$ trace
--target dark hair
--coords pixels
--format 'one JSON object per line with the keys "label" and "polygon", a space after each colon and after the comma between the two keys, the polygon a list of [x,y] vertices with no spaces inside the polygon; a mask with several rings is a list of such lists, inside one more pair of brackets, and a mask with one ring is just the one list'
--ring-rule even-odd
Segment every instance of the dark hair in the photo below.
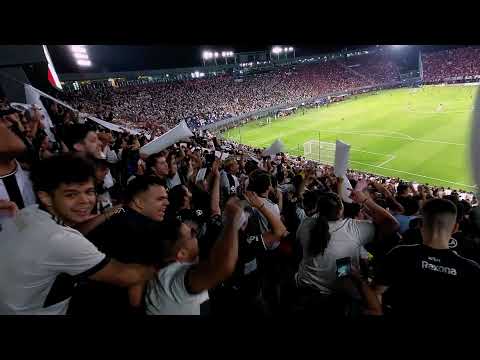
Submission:
{"label": "dark hair", "polygon": [[90,180],[94,181],[95,175],[94,164],[88,159],[80,155],[71,153],[64,153],[66,154],[56,155],[51,157],[34,163],[31,169],[31,173],[30,175],[34,190],[36,192],[40,191],[51,192],[58,188],[62,184],[83,183]]}
{"label": "dark hair", "polygon": [[338,216],[340,209],[344,206],[341,200],[337,194],[332,192],[322,193],[319,197],[318,204],[318,209],[319,213],[323,216],[329,221],[334,221],[338,220]]}
{"label": "dark hair", "polygon": [[457,207],[452,201],[444,199],[439,199],[437,198],[426,201],[422,209],[423,221],[424,224],[430,227],[433,226],[437,217],[448,214],[454,216],[456,219],[457,215]]}
{"label": "dark hair", "polygon": [[170,151],[166,157],[166,161],[167,161],[169,168],[171,163],[173,158],[173,161],[176,161],[176,153],[174,151]]}
{"label": "dark hair", "polygon": [[359,204],[355,203],[345,203],[344,206],[344,217],[346,218],[350,218],[354,219],[355,218],[359,215],[361,208],[361,207]]}
{"label": "dark hair", "polygon": [[408,197],[404,198],[399,198],[398,201],[404,208],[404,215],[409,216],[411,216],[415,214],[419,211],[419,204],[418,200],[412,197]]}
{"label": "dark hair", "polygon": [[317,256],[319,254],[323,254],[329,243],[331,236],[329,230],[328,221],[334,221],[338,220],[338,214],[343,205],[341,200],[337,194],[332,192],[320,194],[317,203],[319,213],[317,218],[315,218],[315,224],[310,230],[309,234],[310,240],[308,243],[306,250],[308,256],[313,257]]}
{"label": "dark hair", "polygon": [[409,186],[408,185],[404,183],[400,183],[397,187],[397,194],[399,194],[399,195],[408,190]]}
{"label": "dark hair", "polygon": [[166,157],[166,153],[162,151],[160,151],[160,152],[152,154],[148,156],[145,162],[146,166],[146,170],[147,174],[152,174],[152,172],[151,168],[155,167],[156,163],[158,158],[162,157]]}
{"label": "dark hair", "polygon": [[308,212],[318,211],[318,202],[320,194],[318,191],[308,191],[304,194],[303,201],[303,206],[305,211]]}
{"label": "dark hair", "polygon": [[186,195],[186,191],[183,185],[179,184],[181,185],[177,185],[170,189],[168,194],[169,204],[168,208],[169,212],[172,216],[176,214],[180,209],[183,204],[184,198]]}
{"label": "dark hair", "polygon": [[270,175],[267,171],[259,169],[257,169],[251,173],[249,177],[249,181],[248,190],[250,190],[258,194],[261,194],[266,192],[269,188],[271,184],[271,180]]}
{"label": "dark hair", "polygon": [[285,178],[285,174],[284,174],[282,165],[280,164],[278,165],[277,166],[277,171],[276,176],[278,184],[283,182]]}
{"label": "dark hair", "polygon": [[151,258],[149,262],[153,265],[166,266],[166,259],[174,255],[178,247],[178,242],[180,235],[180,228],[183,223],[179,219],[173,218],[160,222],[148,222],[146,232],[154,234],[161,234],[161,238],[158,238],[157,241],[149,242],[148,247],[150,251],[148,252]]}
{"label": "dark hair", "polygon": [[152,186],[161,186],[165,187],[164,181],[163,181],[157,177],[153,176],[137,176],[127,184],[126,191],[126,201],[128,202],[132,201],[135,196],[148,190]]}
{"label": "dark hair", "polygon": [[258,169],[258,163],[253,160],[247,160],[247,162],[245,164],[245,169],[244,169],[246,174],[248,175],[254,171]]}
{"label": "dark hair", "polygon": [[83,124],[73,124],[65,128],[64,137],[64,142],[68,148],[72,151],[74,151],[74,145],[83,141],[87,136],[89,132],[93,130]]}
{"label": "dark hair", "polygon": [[307,256],[312,257],[316,257],[319,253],[323,255],[325,250],[327,247],[331,237],[329,230],[328,220],[323,216],[318,216],[315,220],[314,226],[310,229],[309,234],[310,242],[309,240],[307,244],[306,249]]}
{"label": "dark hair", "polygon": [[297,194],[299,193],[301,189],[300,188],[301,185],[304,184],[304,179],[302,175],[295,175],[292,180],[292,184],[294,187]]}

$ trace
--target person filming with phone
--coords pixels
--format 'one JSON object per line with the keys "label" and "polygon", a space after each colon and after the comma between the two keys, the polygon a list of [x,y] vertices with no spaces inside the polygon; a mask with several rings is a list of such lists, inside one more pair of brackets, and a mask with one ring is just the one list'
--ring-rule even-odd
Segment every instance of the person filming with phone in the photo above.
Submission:
{"label": "person filming with phone", "polygon": [[[367,209],[371,215],[372,221],[343,218],[344,205],[339,196],[333,192],[321,194],[318,200],[317,214],[303,221],[297,232],[297,237],[303,249],[303,256],[296,274],[295,279],[300,308],[307,312],[313,311],[331,317],[343,316],[345,312],[345,304],[352,298],[360,300],[367,295],[362,292],[363,286],[356,287],[345,293],[345,287],[340,278],[348,274],[349,267],[360,269],[360,248],[378,237],[388,236],[398,230],[399,225],[396,219],[389,213],[378,205],[363,192],[352,190],[350,197],[356,203]],[[338,263],[339,259],[346,261],[347,267],[342,267],[342,262]]]}

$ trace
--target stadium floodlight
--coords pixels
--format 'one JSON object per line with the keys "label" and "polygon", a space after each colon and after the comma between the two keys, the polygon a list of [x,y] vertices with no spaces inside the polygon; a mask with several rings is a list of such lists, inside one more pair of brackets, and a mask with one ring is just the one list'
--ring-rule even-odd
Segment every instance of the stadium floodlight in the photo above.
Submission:
{"label": "stadium floodlight", "polygon": [[273,47],[271,51],[273,52],[271,53],[278,54],[282,52],[282,48],[277,46]]}
{"label": "stadium floodlight", "polygon": [[293,47],[289,47],[288,51],[289,50],[291,52],[293,52]]}
{"label": "stadium floodlight", "polygon": [[77,60],[77,65],[82,66],[91,66],[91,64],[92,64],[90,60]]}
{"label": "stadium floodlight", "polygon": [[73,56],[77,59],[80,59],[89,60],[89,59],[88,55],[83,53],[79,53],[75,52],[74,54],[73,52]]}
{"label": "stadium floodlight", "polygon": [[286,46],[284,49],[284,52],[288,52],[288,48]]}
{"label": "stadium floodlight", "polygon": [[87,51],[85,47],[86,46],[80,45],[71,45],[71,51],[75,53],[87,53]]}
{"label": "stadium floodlight", "polygon": [[219,54],[218,52],[215,52],[214,55],[215,58],[218,58]]}

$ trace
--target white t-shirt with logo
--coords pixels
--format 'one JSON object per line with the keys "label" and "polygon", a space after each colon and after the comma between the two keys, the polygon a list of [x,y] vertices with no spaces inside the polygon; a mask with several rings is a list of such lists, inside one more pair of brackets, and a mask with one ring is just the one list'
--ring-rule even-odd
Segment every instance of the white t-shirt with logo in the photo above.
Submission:
{"label": "white t-shirt with logo", "polygon": [[188,269],[194,264],[186,263],[174,262],[159,270],[157,277],[148,283],[145,296],[146,312],[149,315],[200,315],[200,305],[209,299],[208,291],[204,291],[198,294],[190,294],[187,290],[185,284],[186,276]]}
{"label": "white t-shirt with logo", "polygon": [[71,295],[71,291],[78,280],[92,275],[103,268],[109,262],[108,258],[102,253],[78,231],[63,225],[52,217],[49,213],[39,209],[37,204],[23,209],[14,218],[4,221],[0,237],[0,315],[8,314],[29,315],[62,315],[66,314]]}
{"label": "white t-shirt with logo", "polygon": [[223,190],[224,188],[224,191],[228,191],[229,194],[236,193],[239,186],[239,182],[238,178],[234,175],[231,175],[234,181],[234,185],[232,187],[230,184],[227,173],[224,169],[220,173],[220,185]]}
{"label": "white t-shirt with logo", "polygon": [[330,294],[335,289],[336,275],[336,260],[345,257],[350,257],[352,266],[360,269],[360,260],[363,251],[362,247],[374,239],[375,231],[375,226],[371,221],[357,220],[349,218],[328,223],[331,237],[324,254],[320,254],[314,257],[308,257],[306,250],[309,241],[314,241],[319,239],[310,239],[310,230],[314,225],[317,220],[316,216],[304,219],[297,231],[297,238],[300,242],[303,248],[303,257],[296,275],[297,285],[302,286],[315,288],[326,294]]}

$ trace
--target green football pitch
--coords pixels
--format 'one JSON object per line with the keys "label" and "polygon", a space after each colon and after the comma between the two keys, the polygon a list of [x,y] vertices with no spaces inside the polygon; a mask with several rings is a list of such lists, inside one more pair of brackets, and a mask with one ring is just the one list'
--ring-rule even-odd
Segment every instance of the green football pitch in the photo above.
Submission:
{"label": "green football pitch", "polygon": [[[300,108],[295,114],[273,120],[267,124],[264,118],[227,131],[222,135],[241,143],[257,147],[267,147],[277,139],[281,140],[289,154],[305,156],[312,159],[329,161],[333,160],[333,145],[337,139],[351,145],[350,156],[350,168],[388,176],[397,177],[407,180],[472,191],[474,190],[473,181],[470,170],[469,151],[471,115],[478,86],[425,86],[420,88],[397,89],[362,95],[345,101],[318,108],[306,109],[304,114]],[[304,146],[309,141],[311,145]]]}

